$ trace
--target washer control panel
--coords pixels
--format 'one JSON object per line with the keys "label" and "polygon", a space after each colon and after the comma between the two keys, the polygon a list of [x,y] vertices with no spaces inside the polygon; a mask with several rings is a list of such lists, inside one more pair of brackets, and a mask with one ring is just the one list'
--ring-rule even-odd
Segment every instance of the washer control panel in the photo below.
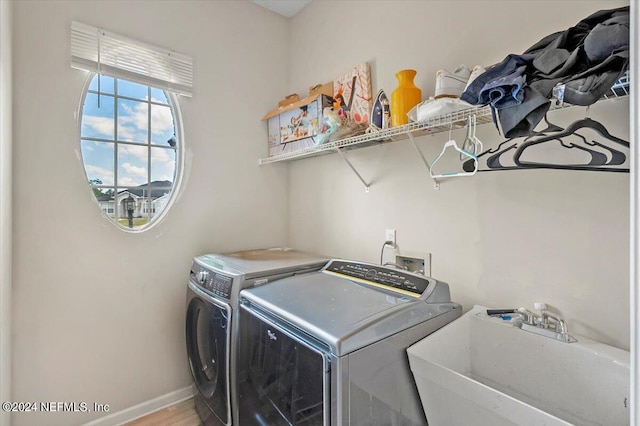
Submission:
{"label": "washer control panel", "polygon": [[192,266],[190,276],[192,281],[204,290],[212,294],[226,299],[230,299],[233,278],[229,276],[216,272],[207,269],[195,261]]}
{"label": "washer control panel", "polygon": [[364,263],[334,260],[324,268],[324,271],[349,277],[357,280],[366,282],[394,291],[407,292],[418,297],[426,290],[431,282],[428,277],[423,277],[397,269]]}

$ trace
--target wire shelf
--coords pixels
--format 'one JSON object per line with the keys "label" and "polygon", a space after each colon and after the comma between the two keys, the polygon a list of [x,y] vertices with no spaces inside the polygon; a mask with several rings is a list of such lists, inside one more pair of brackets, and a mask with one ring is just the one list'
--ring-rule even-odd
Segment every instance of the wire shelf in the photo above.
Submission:
{"label": "wire shelf", "polygon": [[453,113],[419,122],[415,122],[400,126],[374,131],[351,137],[292,152],[259,159],[260,165],[311,157],[318,155],[335,152],[337,149],[360,148],[386,142],[406,139],[408,134],[423,135],[434,134],[449,130],[453,124],[454,128],[465,126],[467,118],[476,115],[478,124],[488,123],[492,121],[490,107],[473,107]]}
{"label": "wire shelf", "polygon": [[[486,124],[492,122],[491,108],[486,106],[473,107],[448,114],[431,118],[427,120],[381,130],[370,131],[361,135],[330,142],[301,150],[258,159],[258,164],[262,165],[285,161],[289,161],[337,152],[341,150],[362,148],[374,145],[407,139],[414,136],[421,136],[446,132],[465,126],[468,118],[476,115],[476,124]],[[629,96],[629,82],[628,73],[625,73],[602,99],[603,100],[622,98]],[[570,108],[576,106],[565,103],[552,102],[551,110]]]}

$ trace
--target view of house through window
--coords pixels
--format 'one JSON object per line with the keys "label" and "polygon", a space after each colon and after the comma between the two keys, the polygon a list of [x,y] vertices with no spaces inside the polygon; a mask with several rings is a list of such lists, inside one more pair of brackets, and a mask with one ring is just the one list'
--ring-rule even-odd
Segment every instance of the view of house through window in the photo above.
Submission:
{"label": "view of house through window", "polygon": [[80,133],[82,157],[87,178],[97,201],[104,214],[126,230],[140,230],[146,228],[162,215],[169,202],[177,174],[179,149],[176,128],[176,119],[171,100],[163,90],[119,79],[95,75],[92,80],[83,102]]}

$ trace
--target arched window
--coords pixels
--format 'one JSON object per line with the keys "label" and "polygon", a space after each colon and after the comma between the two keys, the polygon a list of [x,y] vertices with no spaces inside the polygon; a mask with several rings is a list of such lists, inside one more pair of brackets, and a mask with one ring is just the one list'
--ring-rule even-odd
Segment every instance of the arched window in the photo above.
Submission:
{"label": "arched window", "polygon": [[80,139],[82,159],[87,180],[104,215],[123,230],[140,231],[148,229],[160,220],[171,206],[178,186],[181,173],[182,149],[180,116],[175,96],[171,92],[117,78],[93,74],[84,93],[80,118]]}

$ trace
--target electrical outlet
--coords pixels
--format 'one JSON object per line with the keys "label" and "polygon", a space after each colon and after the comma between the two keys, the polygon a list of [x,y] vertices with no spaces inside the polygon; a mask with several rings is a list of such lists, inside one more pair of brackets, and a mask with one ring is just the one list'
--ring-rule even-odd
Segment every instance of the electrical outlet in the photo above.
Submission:
{"label": "electrical outlet", "polygon": [[394,245],[396,242],[396,230],[394,229],[386,229],[385,232],[385,241],[389,241],[393,243]]}

